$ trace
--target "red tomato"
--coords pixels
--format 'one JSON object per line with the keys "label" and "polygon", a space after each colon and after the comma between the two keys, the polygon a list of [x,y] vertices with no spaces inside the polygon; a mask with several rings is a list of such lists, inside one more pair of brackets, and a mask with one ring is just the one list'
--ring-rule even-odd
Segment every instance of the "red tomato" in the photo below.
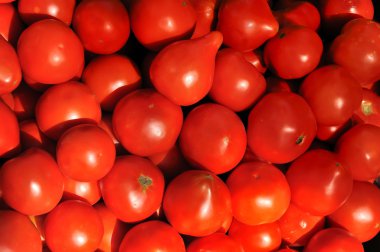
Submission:
{"label": "red tomato", "polygon": [[23,26],[22,22],[19,16],[19,14],[12,4],[8,3],[4,3],[4,0],[0,1],[0,36],[2,36],[5,40],[9,41],[12,45],[16,46],[17,45],[17,41],[21,32],[22,32]]}
{"label": "red tomato", "polygon": [[62,197],[64,185],[63,184],[63,178],[53,157],[43,150],[36,148],[31,148],[18,156],[7,161],[2,167],[0,171],[0,182],[2,189],[2,195],[5,202],[11,207],[21,213],[28,215],[39,215],[47,213],[53,209],[58,203]]}
{"label": "red tomato", "polygon": [[252,106],[262,95],[265,91],[266,87],[265,77],[249,62],[245,59],[242,53],[233,49],[227,48],[218,52],[216,57],[215,70],[212,88],[209,93],[210,97],[215,101],[235,111],[242,111]]}
{"label": "red tomato", "polygon": [[363,88],[363,98],[361,102],[361,106],[354,111],[353,118],[354,122],[359,123],[365,123],[374,125],[380,127],[380,97],[373,91]]}
{"label": "red tomato", "polygon": [[343,205],[350,195],[352,191],[353,181],[352,176],[350,172],[341,161],[337,155],[326,150],[320,149],[315,149],[307,152],[293,162],[286,173],[286,177],[290,186],[291,192],[292,202],[303,210],[315,215],[323,216],[330,214]]}
{"label": "red tomato", "polygon": [[17,89],[16,89],[12,92],[14,100],[14,107],[13,109],[16,115],[19,120],[30,119],[34,118],[35,112],[35,107],[38,100],[40,96],[40,94],[32,89],[28,86],[22,83],[19,85]]}
{"label": "red tomato", "polygon": [[214,234],[204,237],[195,239],[189,244],[187,248],[187,252],[205,252],[203,251],[212,252],[242,252],[244,251],[242,245],[228,236],[224,234],[220,233],[214,233]]}
{"label": "red tomato", "polygon": [[17,148],[20,142],[20,135],[18,122],[16,117],[13,111],[6,105],[0,100],[0,116],[1,120],[0,127],[0,157],[5,156]]}
{"label": "red tomato", "polygon": [[117,217],[119,219],[125,222],[135,222],[143,220],[147,218],[155,212],[160,207],[164,190],[164,179],[161,171],[148,160],[137,156],[121,156],[116,159],[113,169],[100,181],[100,187],[105,204]]}
{"label": "red tomato", "polygon": [[0,95],[4,94],[9,93],[16,89],[20,83],[22,78],[20,64],[15,50],[11,44],[9,43],[0,35]]}
{"label": "red tomato", "polygon": [[243,54],[244,58],[254,66],[259,72],[263,74],[266,72],[267,68],[265,65],[263,58],[262,51],[257,49],[257,50],[243,52]]}
{"label": "red tomato", "polygon": [[84,201],[92,205],[96,203],[100,200],[101,196],[100,187],[99,189],[98,181],[84,182],[74,180],[64,176],[64,188],[63,199],[66,200],[79,200]]}
{"label": "red tomato", "polygon": [[351,171],[355,180],[367,181],[372,179],[376,179],[380,174],[380,151],[379,147],[380,137],[380,127],[368,124],[361,124],[352,128],[343,135],[338,141],[335,147],[335,149],[338,155],[347,165],[347,166]]}
{"label": "red tomato", "polygon": [[196,39],[180,41],[169,45],[159,52],[152,62],[150,69],[150,78],[155,88],[161,93],[177,104],[185,106],[194,104],[204,98],[210,90],[212,85],[215,65],[215,57],[222,42],[223,38],[220,32],[214,31],[204,36]]}
{"label": "red tomato", "polygon": [[231,198],[229,190],[222,180],[213,173],[207,171],[195,170],[190,170],[182,173],[172,180],[167,187],[163,201],[163,209],[168,221],[179,233],[199,237],[209,235],[221,229],[226,220],[230,219],[232,215],[231,202]]}
{"label": "red tomato", "polygon": [[353,113],[360,105],[362,98],[362,90],[360,84],[352,77],[348,71],[343,68],[336,65],[330,65],[319,68],[306,77],[301,86],[299,91],[308,103],[312,109],[316,118],[318,124],[329,126],[343,124],[351,117]]}
{"label": "red tomato", "polygon": [[102,221],[96,210],[89,204],[78,200],[70,200],[61,203],[48,214],[44,223],[45,238],[48,246],[51,250],[56,252],[73,251],[81,252],[90,251],[95,251],[100,243],[104,231]]}
{"label": "red tomato", "polygon": [[321,39],[315,31],[309,28],[300,26],[287,26],[280,29],[277,35],[269,40],[266,44],[264,50],[264,60],[269,69],[278,76],[284,79],[295,79],[303,77],[314,70],[319,65],[323,50],[323,44]]}
{"label": "red tomato", "polygon": [[137,89],[141,86],[141,77],[138,69],[131,59],[124,56],[115,54],[113,55],[101,56],[96,58],[89,63],[84,70],[82,80],[92,91],[96,96],[103,110],[112,111],[119,100],[127,94]]}
{"label": "red tomato", "polygon": [[279,219],[285,212],[289,206],[290,202],[290,189],[285,177],[279,169],[272,165],[262,162],[247,162],[249,163],[244,163],[235,168],[229,176],[226,183],[231,193],[232,201],[232,207],[234,218],[240,222],[249,225],[258,225],[267,223],[271,223]]}
{"label": "red tomato", "polygon": [[243,124],[239,117],[231,110],[221,105],[210,103],[206,103],[198,106],[188,114],[184,122],[180,136],[180,147],[185,158],[192,164],[197,167],[209,170],[217,174],[224,173],[234,168],[242,159],[244,155],[247,143],[245,129]]}
{"label": "red tomato", "polygon": [[329,56],[333,62],[347,69],[359,82],[363,86],[373,83],[380,80],[380,60],[378,55],[380,54],[380,24],[374,21],[361,18],[358,18],[347,23],[343,28],[340,35],[333,41],[329,51]]}
{"label": "red tomato", "polygon": [[53,18],[59,20],[63,22],[69,26],[71,23],[75,5],[77,1],[73,0],[18,0],[18,11],[22,19],[25,23],[29,25],[37,21],[45,19]]}
{"label": "red tomato", "polygon": [[125,149],[136,155],[145,156],[153,155],[167,151],[175,144],[181,129],[183,120],[183,116],[181,108],[154,90],[144,89],[138,90],[126,96],[119,101],[113,113],[113,126],[115,134]]}
{"label": "red tomato", "polygon": [[316,134],[316,122],[310,107],[303,98],[295,94],[287,92],[277,92],[268,94],[262,98],[256,106],[250,112],[248,120],[247,134],[248,144],[251,149],[259,158],[275,163],[286,163],[292,161],[306,151],[311,144]]}
{"label": "red tomato", "polygon": [[48,84],[56,84],[68,81],[77,75],[83,66],[84,62],[84,56],[83,47],[79,39],[73,31],[62,22],[51,19],[47,19],[35,23],[28,27],[21,35],[18,41],[17,50],[22,70],[24,75],[39,83]]}
{"label": "red tomato", "polygon": [[189,0],[161,0],[159,1],[143,0],[132,1],[130,9],[131,21],[131,28],[137,39],[142,45],[151,50],[157,51],[177,40],[189,38],[194,29],[197,18],[197,13]]}
{"label": "red tomato", "polygon": [[275,250],[279,248],[281,244],[281,234],[279,226],[277,222],[253,226],[244,224],[234,220],[228,233],[231,238],[242,244],[244,251],[266,252]]}
{"label": "red tomato", "polygon": [[278,221],[283,241],[288,244],[292,246],[304,246],[315,233],[324,228],[325,220],[323,216],[316,216],[309,213],[298,208],[295,204],[291,203],[289,207],[285,213]]}
{"label": "red tomato", "polygon": [[130,229],[124,237],[120,247],[119,252],[151,251],[179,252],[186,252],[185,246],[183,240],[176,230],[172,227],[164,222],[158,221],[147,221],[139,224]]}
{"label": "red tomato", "polygon": [[99,54],[109,54],[114,53],[122,48],[128,40],[130,34],[129,15],[124,5],[118,0],[82,0],[77,6],[74,13],[73,22],[73,27],[80,38],[85,49],[91,52]]}
{"label": "red tomato", "polygon": [[54,142],[41,132],[35,120],[31,119],[32,120],[27,120],[20,122],[19,126],[20,128],[20,142],[23,149],[26,150],[32,147],[37,147],[45,150],[54,155],[56,150],[56,147]]}
{"label": "red tomato", "polygon": [[359,241],[346,231],[342,229],[338,228],[330,228],[319,231],[315,236],[314,234],[313,238],[309,242],[305,248],[303,252],[314,252],[335,251],[341,251],[360,252],[364,252],[363,246]]}
{"label": "red tomato", "polygon": [[101,118],[101,109],[99,104],[96,100],[95,96],[88,87],[78,82],[71,81],[66,83],[54,86],[48,89],[40,98],[36,106],[36,120],[41,130],[49,137],[56,140],[69,128],[82,123],[91,123],[96,124],[100,122]]}
{"label": "red tomato", "polygon": [[262,45],[267,40],[275,35],[278,31],[279,25],[272,13],[268,4],[266,1],[258,0],[225,0],[221,2],[218,14],[218,20],[217,29],[222,32],[224,40],[223,43],[228,46],[241,51],[247,51],[255,49]]}
{"label": "red tomato", "polygon": [[37,229],[33,224],[28,217],[21,214],[15,211],[7,210],[8,211],[0,210],[0,247],[2,251],[15,251],[42,252],[42,244],[39,231]]}
{"label": "red tomato", "polygon": [[190,0],[196,12],[197,16],[195,27],[193,33],[191,37],[192,39],[195,38],[201,37],[207,34],[211,31],[212,31],[213,25],[215,21],[215,12],[219,4],[219,0]]}
{"label": "red tomato", "polygon": [[337,210],[328,216],[328,220],[331,225],[343,228],[347,230],[362,242],[368,241],[376,236],[380,230],[380,206],[378,203],[380,199],[380,191],[376,186],[370,183],[366,182],[355,181],[353,188],[352,193],[346,202]]}

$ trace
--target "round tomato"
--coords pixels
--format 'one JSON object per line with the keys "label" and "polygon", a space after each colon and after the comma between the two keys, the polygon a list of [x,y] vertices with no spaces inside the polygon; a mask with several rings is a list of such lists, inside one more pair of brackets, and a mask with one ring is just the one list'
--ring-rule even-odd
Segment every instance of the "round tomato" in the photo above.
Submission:
{"label": "round tomato", "polygon": [[189,244],[187,248],[187,252],[201,252],[205,251],[210,252],[243,252],[243,248],[242,245],[228,236],[222,233],[215,233],[208,236],[198,238],[194,240]]}
{"label": "round tomato", "polygon": [[21,81],[21,70],[19,61],[16,52],[11,44],[9,43],[0,35],[0,95],[10,93],[17,88]]}

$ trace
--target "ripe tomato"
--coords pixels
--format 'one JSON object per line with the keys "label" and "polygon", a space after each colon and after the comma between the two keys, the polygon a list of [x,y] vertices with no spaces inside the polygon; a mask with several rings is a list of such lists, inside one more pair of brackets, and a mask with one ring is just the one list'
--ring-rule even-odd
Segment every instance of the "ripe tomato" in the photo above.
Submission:
{"label": "ripe tomato", "polygon": [[208,236],[203,237],[195,239],[189,244],[187,248],[187,252],[201,252],[205,251],[210,252],[242,252],[244,251],[242,245],[228,236],[222,233],[215,233]]}
{"label": "ripe tomato", "polygon": [[231,202],[231,196],[229,190],[222,180],[213,173],[208,171],[194,170],[190,170],[182,173],[175,178],[168,184],[163,201],[163,209],[168,221],[179,233],[198,237],[210,235],[222,228],[226,221],[230,219],[232,215]]}
{"label": "ripe tomato", "polygon": [[47,213],[53,209],[58,203],[62,196],[64,187],[62,174],[61,174],[55,161],[51,155],[41,149],[35,148],[30,148],[18,156],[7,161],[2,167],[0,171],[0,181],[2,192],[2,197],[7,204],[19,212],[28,215],[39,215]]}
{"label": "ripe tomato", "polygon": [[101,196],[100,187],[99,189],[98,181],[84,182],[79,181],[71,179],[65,176],[64,177],[64,188],[63,199],[66,200],[79,200],[84,201],[92,205],[96,203],[100,200]]}
{"label": "ripe tomato", "polygon": [[103,235],[103,226],[101,218],[96,211],[90,204],[76,200],[71,200],[61,203],[48,214],[45,220],[44,225],[45,239],[46,243],[51,250],[56,252],[73,251],[81,252],[90,251],[95,251],[98,246],[99,245]]}
{"label": "ripe tomato", "polygon": [[249,225],[256,225],[268,223],[271,223],[279,219],[285,212],[289,206],[290,202],[290,189],[285,177],[279,169],[272,165],[262,162],[250,162],[241,164],[234,169],[227,179],[227,185],[231,193],[232,201],[232,207],[234,218],[240,222]]}
{"label": "ripe tomato", "polygon": [[42,244],[39,232],[27,216],[21,214],[15,211],[7,210],[0,210],[0,247],[2,251],[19,251],[42,252]]}
{"label": "ripe tomato", "polygon": [[6,105],[0,100],[0,116],[1,120],[0,127],[0,157],[5,156],[17,148],[20,142],[20,138],[19,127],[17,119],[13,111]]}
{"label": "ripe tomato", "polygon": [[380,97],[373,91],[363,88],[363,98],[361,102],[361,106],[354,111],[353,118],[354,122],[359,123],[366,123],[374,125],[380,127]]}
{"label": "ripe tomato", "polygon": [[0,95],[6,94],[11,92],[17,88],[21,81],[22,76],[21,75],[21,70],[19,61],[16,52],[11,44],[9,43],[0,35]]}
{"label": "ripe tomato", "polygon": [[81,42],[74,32],[68,27],[63,22],[51,19],[47,19],[34,23],[24,30],[18,41],[17,50],[23,74],[34,81],[45,84],[56,84],[68,81],[74,77],[82,69],[84,62],[84,52]]}
{"label": "ripe tomato", "polygon": [[0,37],[2,36],[3,38],[9,42],[14,46],[18,45],[17,44],[17,41],[21,32],[22,32],[23,26],[22,22],[20,18],[19,14],[13,5],[0,0]]}
{"label": "ripe tomato", "polygon": [[164,191],[164,179],[161,171],[149,160],[136,156],[119,156],[116,160],[112,169],[100,182],[101,191],[105,205],[117,216],[117,218],[125,222],[135,222],[143,220],[147,218],[155,212],[160,207]]}
{"label": "ripe tomato", "polygon": [[304,99],[300,96],[289,92],[278,92],[268,94],[262,98],[254,108],[250,112],[248,120],[247,134],[248,144],[254,154],[260,158],[275,163],[286,163],[292,161],[306,151],[311,144],[316,134],[316,122],[311,109]]}
{"label": "ripe tomato", "polygon": [[245,129],[243,124],[239,117],[232,111],[221,105],[208,103],[200,105],[192,110],[187,116],[184,122],[180,136],[180,147],[185,158],[192,164],[197,167],[209,170],[217,174],[224,173],[234,168],[240,162],[244,155],[247,143]]}
{"label": "ripe tomato", "polygon": [[286,177],[290,186],[291,192],[292,202],[303,210],[315,215],[323,216],[330,214],[339,208],[348,198],[352,191],[353,181],[352,176],[345,163],[341,163],[341,161],[337,155],[326,150],[320,149],[315,149],[307,152],[293,162],[286,173]]}
{"label": "ripe tomato", "polygon": [[55,155],[56,148],[55,144],[52,140],[42,133],[42,132],[39,128],[35,120],[27,120],[20,122],[19,126],[20,128],[20,140],[21,146],[23,150],[26,150],[32,147],[37,147],[49,152],[50,154]]}

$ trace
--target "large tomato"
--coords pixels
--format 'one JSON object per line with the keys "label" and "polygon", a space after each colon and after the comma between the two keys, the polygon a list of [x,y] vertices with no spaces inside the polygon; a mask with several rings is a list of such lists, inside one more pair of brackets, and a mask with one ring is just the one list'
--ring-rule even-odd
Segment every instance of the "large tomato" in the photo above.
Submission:
{"label": "large tomato", "polygon": [[17,148],[20,142],[20,135],[18,122],[16,117],[12,110],[0,100],[0,116],[1,120],[0,127],[0,157],[2,157],[8,154],[12,151]]}
{"label": "large tomato", "polygon": [[195,239],[189,244],[187,248],[187,252],[205,252],[203,251],[212,252],[243,252],[243,248],[241,244],[230,237],[222,233],[215,233],[208,236],[203,237]]}
{"label": "large tomato", "polygon": [[11,44],[9,43],[0,35],[0,95],[6,94],[11,92],[17,88],[21,81],[21,70],[19,61],[15,50]]}

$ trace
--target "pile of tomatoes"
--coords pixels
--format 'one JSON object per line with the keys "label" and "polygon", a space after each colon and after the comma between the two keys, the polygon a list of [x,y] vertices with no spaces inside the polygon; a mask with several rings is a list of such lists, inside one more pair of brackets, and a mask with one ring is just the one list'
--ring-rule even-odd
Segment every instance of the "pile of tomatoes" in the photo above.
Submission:
{"label": "pile of tomatoes", "polygon": [[380,192],[377,179],[380,175],[380,26],[374,17],[374,1],[367,0],[119,0],[0,0],[0,251],[25,252],[49,251],[164,252],[224,252],[299,251],[312,252],[335,251],[379,251],[380,211]]}

